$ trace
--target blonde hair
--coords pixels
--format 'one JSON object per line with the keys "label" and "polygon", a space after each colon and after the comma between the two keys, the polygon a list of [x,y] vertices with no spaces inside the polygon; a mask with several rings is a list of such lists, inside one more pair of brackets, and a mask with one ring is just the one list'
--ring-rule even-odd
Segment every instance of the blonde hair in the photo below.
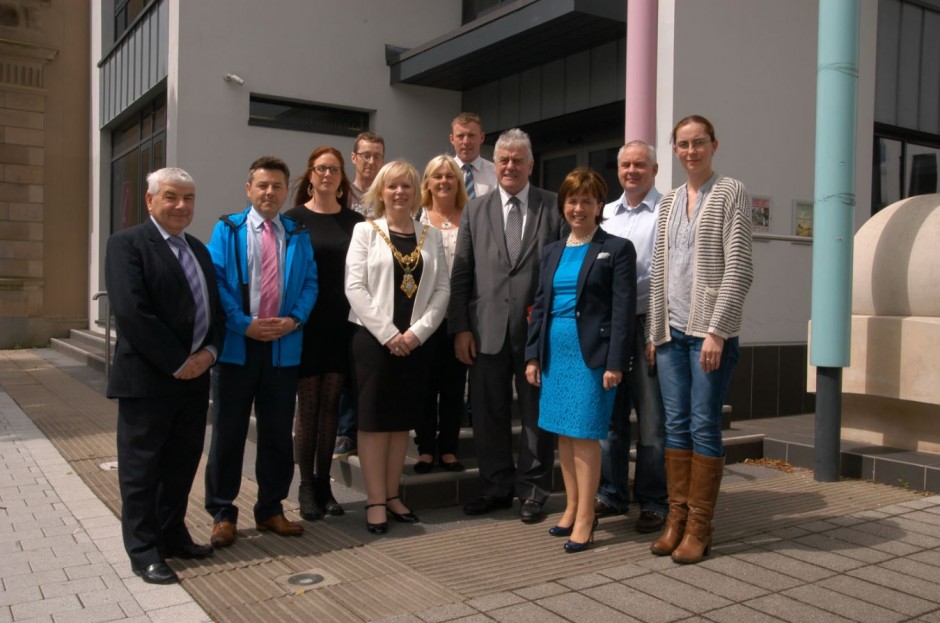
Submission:
{"label": "blonde hair", "polygon": [[394,160],[384,165],[379,171],[362,201],[363,205],[373,205],[375,217],[380,218],[385,215],[385,207],[383,197],[383,193],[386,183],[386,179],[393,179],[404,175],[414,188],[414,196],[411,208],[411,215],[415,215],[420,207],[420,195],[418,191],[420,184],[418,173],[414,166],[403,160]]}
{"label": "blonde hair", "polygon": [[421,186],[421,205],[429,209],[433,202],[430,190],[428,186],[430,176],[441,166],[447,166],[455,176],[458,182],[458,188],[455,203],[458,211],[462,210],[469,200],[463,180],[463,174],[454,158],[445,154],[441,154],[431,159],[428,163],[425,169]]}

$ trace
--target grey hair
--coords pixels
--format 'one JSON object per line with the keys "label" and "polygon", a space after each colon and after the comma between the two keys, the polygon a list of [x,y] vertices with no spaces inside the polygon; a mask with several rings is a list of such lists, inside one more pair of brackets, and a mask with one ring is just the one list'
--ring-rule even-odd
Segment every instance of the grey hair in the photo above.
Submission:
{"label": "grey hair", "polygon": [[642,140],[633,140],[622,146],[618,152],[617,157],[618,164],[624,151],[628,148],[636,146],[637,147],[641,147],[646,149],[648,156],[651,161],[651,164],[656,165],[657,163],[657,159],[656,150],[654,146]]}
{"label": "grey hair", "polygon": [[524,147],[530,162],[534,161],[530,138],[528,134],[517,128],[512,128],[502,133],[496,141],[494,149],[494,153],[503,150],[507,150],[516,147]]}
{"label": "grey hair", "polygon": [[147,193],[151,195],[157,195],[162,184],[176,184],[195,187],[194,181],[191,175],[186,171],[182,169],[173,167],[166,167],[149,173],[146,178],[148,186]]}

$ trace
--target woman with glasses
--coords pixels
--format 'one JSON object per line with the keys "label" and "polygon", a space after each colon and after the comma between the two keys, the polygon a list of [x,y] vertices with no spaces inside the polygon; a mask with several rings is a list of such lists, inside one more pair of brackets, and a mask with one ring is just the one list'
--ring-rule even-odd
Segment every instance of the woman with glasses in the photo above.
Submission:
{"label": "woman with glasses", "polygon": [[346,260],[346,292],[351,308],[350,319],[358,325],[352,340],[359,422],[359,456],[367,496],[366,521],[368,532],[383,535],[388,529],[387,514],[399,522],[414,523],[419,519],[405,506],[398,493],[409,436],[424,405],[432,355],[425,345],[443,320],[450,297],[449,275],[439,230],[413,219],[419,207],[419,178],[414,166],[396,159],[380,169],[365,198],[375,209],[375,221],[356,224]]}
{"label": "woman with glasses", "polygon": [[702,116],[694,115],[679,120],[671,134],[674,152],[687,176],[686,183],[665,195],[661,201],[656,244],[651,271],[647,355],[650,365],[656,364],[666,415],[666,446],[665,453],[669,510],[664,531],[651,547],[651,552],[683,564],[698,563],[709,552],[713,535],[712,520],[725,462],[721,431],[722,407],[739,353],[738,336],[741,325],[743,304],[752,280],[750,198],[742,182],[716,173],[711,162],[719,146],[712,123]]}
{"label": "woman with glasses", "polygon": [[315,306],[303,328],[304,334],[298,386],[298,413],[295,419],[295,458],[300,470],[299,500],[301,517],[315,521],[327,515],[343,515],[343,509],[336,501],[331,491],[330,470],[338,419],[339,399],[350,364],[348,355],[353,326],[348,321],[349,307],[344,290],[345,260],[353,229],[364,218],[349,208],[350,186],[345,174],[342,154],[334,147],[320,146],[309,156],[306,172],[298,180],[294,207],[286,213],[309,230],[318,270],[319,292]]}
{"label": "woman with glasses", "polygon": [[[420,457],[413,467],[415,473],[427,473],[433,469],[436,454],[441,468],[447,471],[458,472],[465,469],[456,457],[461,421],[463,417],[467,369],[455,356],[452,337],[448,335],[446,318],[428,341],[427,347],[432,353],[431,377],[425,409],[415,428],[415,440]],[[421,188],[421,204],[423,208],[419,221],[430,225],[440,232],[446,257],[448,273],[452,270],[461,215],[468,199],[461,172],[455,160],[447,154],[433,157],[426,167]]]}

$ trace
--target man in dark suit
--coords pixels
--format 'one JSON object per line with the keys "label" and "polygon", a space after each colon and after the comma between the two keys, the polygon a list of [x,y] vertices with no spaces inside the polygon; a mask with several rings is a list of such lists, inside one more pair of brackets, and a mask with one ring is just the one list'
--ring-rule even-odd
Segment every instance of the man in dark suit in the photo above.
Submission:
{"label": "man in dark suit", "polygon": [[[473,427],[481,480],[481,497],[463,507],[466,515],[487,514],[492,508],[510,508],[514,494],[521,500],[520,517],[525,522],[538,521],[543,515],[542,507],[550,492],[554,455],[553,435],[538,429],[538,391],[525,381],[525,351],[527,335],[527,312],[534,299],[543,244],[559,239],[559,217],[554,194],[528,184],[534,161],[528,135],[517,128],[501,134],[494,151],[498,187],[469,204],[462,217],[452,274],[451,297],[448,313],[449,331],[454,334],[457,359],[470,366],[470,399],[473,415]],[[512,384],[515,380],[522,427],[518,466],[513,463],[511,424]]]}
{"label": "man in dark suit", "polygon": [[224,320],[211,258],[203,243],[184,232],[194,216],[195,188],[191,176],[181,169],[167,168],[150,173],[145,197],[150,217],[140,224],[112,235],[108,242],[105,266],[106,286],[119,333],[107,393],[119,401],[117,430],[118,474],[122,499],[122,527],[124,543],[134,572],[146,582],[161,584],[179,581],[173,570],[164,562],[166,558],[203,558],[212,554],[212,548],[194,543],[185,524],[188,497],[201,455],[205,435],[209,388],[209,368],[215,363],[224,335]]}

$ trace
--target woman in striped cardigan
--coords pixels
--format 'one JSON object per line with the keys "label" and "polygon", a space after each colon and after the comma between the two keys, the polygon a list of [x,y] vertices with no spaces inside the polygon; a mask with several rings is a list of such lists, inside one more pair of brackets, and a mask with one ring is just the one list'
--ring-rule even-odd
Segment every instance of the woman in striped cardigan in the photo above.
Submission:
{"label": "woman in striped cardigan", "polygon": [[724,453],[721,434],[722,406],[739,353],[738,342],[743,304],[752,279],[750,199],[742,182],[715,174],[711,160],[718,147],[713,125],[704,117],[694,115],[678,121],[670,137],[676,155],[687,174],[687,182],[664,196],[660,205],[657,241],[652,264],[648,318],[648,360],[657,367],[666,415],[666,471],[670,508],[663,534],[650,546],[654,555],[670,555],[678,563],[698,563],[708,552],[712,539],[712,520],[724,464]]}

